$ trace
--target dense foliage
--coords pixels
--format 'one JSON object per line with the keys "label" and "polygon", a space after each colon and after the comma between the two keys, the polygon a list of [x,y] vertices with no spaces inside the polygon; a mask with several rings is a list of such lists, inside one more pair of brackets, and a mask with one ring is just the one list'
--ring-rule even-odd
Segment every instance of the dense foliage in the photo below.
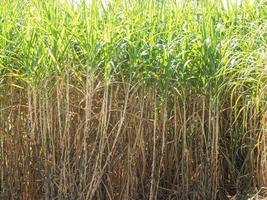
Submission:
{"label": "dense foliage", "polygon": [[56,0],[0,0],[0,199],[7,199],[169,199],[226,199],[231,196],[239,197],[254,193],[265,198],[264,190],[267,186],[267,40],[267,5],[265,1],[245,2],[240,6],[231,5],[226,9],[220,1],[187,1],[161,0],[117,0],[104,4],[96,0],[89,3],[82,2],[78,4]]}

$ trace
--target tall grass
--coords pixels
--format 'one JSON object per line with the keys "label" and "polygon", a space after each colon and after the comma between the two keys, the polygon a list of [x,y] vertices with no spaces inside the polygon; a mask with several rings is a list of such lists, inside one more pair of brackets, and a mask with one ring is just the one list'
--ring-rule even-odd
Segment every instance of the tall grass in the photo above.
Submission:
{"label": "tall grass", "polygon": [[0,199],[9,199],[174,199],[226,199],[232,196],[239,197],[254,193],[266,198],[267,176],[267,134],[266,130],[267,116],[266,108],[267,82],[267,4],[263,1],[258,1],[251,5],[248,0],[240,7],[232,5],[230,9],[225,9],[220,1],[184,1],[164,0],[160,1],[116,0],[106,4],[94,0],[89,4],[82,2],[77,5],[66,1],[52,0],[41,1],[37,0],[1,0],[0,5],[0,187]]}

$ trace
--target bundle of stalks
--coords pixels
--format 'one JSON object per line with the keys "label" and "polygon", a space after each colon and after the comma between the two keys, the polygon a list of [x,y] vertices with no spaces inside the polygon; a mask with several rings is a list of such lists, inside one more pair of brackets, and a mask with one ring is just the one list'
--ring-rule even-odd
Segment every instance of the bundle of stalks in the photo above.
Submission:
{"label": "bundle of stalks", "polygon": [[185,200],[266,198],[267,176],[267,113],[266,108],[267,82],[267,5],[265,1],[245,2],[240,6],[233,6],[227,10],[220,1],[196,1],[184,2],[172,0],[117,0],[104,4],[100,1],[94,0],[90,3],[82,2],[78,4],[69,1],[51,0],[0,0],[0,199],[20,199],[24,200],[49,199],[113,200],[148,199],[180,199]]}

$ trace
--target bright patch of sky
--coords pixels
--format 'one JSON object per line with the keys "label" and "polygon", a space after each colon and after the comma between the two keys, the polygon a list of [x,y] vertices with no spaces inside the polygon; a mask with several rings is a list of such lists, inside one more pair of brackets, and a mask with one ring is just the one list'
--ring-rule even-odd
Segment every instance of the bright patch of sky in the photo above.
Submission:
{"label": "bright patch of sky", "polygon": [[251,4],[252,4],[256,1],[254,0],[222,0],[222,1],[224,8],[228,9],[228,5],[230,4],[235,5],[239,5],[239,6],[246,2],[246,1],[250,3]]}

